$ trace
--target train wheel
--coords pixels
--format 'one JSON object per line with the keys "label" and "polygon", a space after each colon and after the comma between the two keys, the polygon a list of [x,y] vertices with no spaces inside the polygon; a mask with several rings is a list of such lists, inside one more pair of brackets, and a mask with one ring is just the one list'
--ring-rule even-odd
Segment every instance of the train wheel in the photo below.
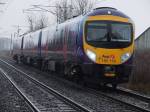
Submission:
{"label": "train wheel", "polygon": [[72,67],[69,74],[70,74],[70,75],[73,79],[74,81],[78,83],[83,82],[82,72],[80,68],[81,67],[76,66],[74,67]]}
{"label": "train wheel", "polygon": [[19,62],[18,57],[16,60],[16,64],[20,63]]}
{"label": "train wheel", "polygon": [[26,66],[27,62],[27,57],[25,57],[24,59],[24,63]]}
{"label": "train wheel", "polygon": [[16,64],[18,64],[19,59],[18,61],[18,55],[16,55],[12,58],[14,59]]}
{"label": "train wheel", "polygon": [[37,68],[41,70],[42,68],[42,59],[37,59]]}
{"label": "train wheel", "polygon": [[42,65],[42,71],[48,71],[48,60],[43,60]]}
{"label": "train wheel", "polygon": [[23,63],[24,59],[24,56],[21,56],[20,58],[20,62]]}
{"label": "train wheel", "polygon": [[32,66],[33,66],[33,60],[34,59],[30,58],[29,65]]}
{"label": "train wheel", "polygon": [[66,78],[68,74],[67,69],[67,68],[64,64],[63,68],[64,66],[63,71],[64,78],[65,76]]}
{"label": "train wheel", "polygon": [[117,87],[117,83],[112,83],[112,87],[115,91]]}
{"label": "train wheel", "polygon": [[105,82],[100,82],[99,87],[101,89],[103,89],[107,87],[107,83]]}

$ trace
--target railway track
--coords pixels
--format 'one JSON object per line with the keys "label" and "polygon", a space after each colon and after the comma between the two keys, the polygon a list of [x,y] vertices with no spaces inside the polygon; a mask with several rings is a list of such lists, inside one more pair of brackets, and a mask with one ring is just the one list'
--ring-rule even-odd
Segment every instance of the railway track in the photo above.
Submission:
{"label": "railway track", "polygon": [[119,87],[118,86],[117,91],[123,94],[125,94],[129,95],[133,97],[137,97],[136,98],[146,102],[149,104],[150,107],[150,97],[145,95],[140,94],[131,90],[121,87]]}
{"label": "railway track", "polygon": [[[138,94],[132,92],[128,92],[123,89],[117,89],[115,93],[116,94],[114,97],[114,93],[113,92],[109,93],[105,91],[104,92],[95,90],[90,88],[87,88],[87,91],[92,92],[92,94],[94,94],[98,96],[99,95],[104,95],[102,96],[107,97],[111,99],[124,104],[137,109],[143,112],[150,112],[150,108],[148,107],[149,105],[150,100],[149,97],[144,96],[140,95],[138,97]],[[141,101],[145,102],[146,106],[142,107],[144,106],[137,105],[136,103],[134,103],[123,100],[119,97],[115,97],[118,95],[120,94],[124,94],[128,96],[133,96],[131,97],[135,98],[139,100],[143,100]],[[136,94],[135,96],[133,95]]]}
{"label": "railway track", "polygon": [[130,103],[118,98],[112,95],[114,94],[113,92],[107,93],[106,91],[102,91],[96,90],[90,88],[86,88],[86,91],[92,94],[95,94],[95,96],[100,97],[101,94],[102,96],[110,98],[112,100],[114,100],[121,103],[122,104],[124,104],[128,106],[136,109],[143,112],[150,112],[150,110],[148,106],[150,101],[150,98],[146,96],[133,92],[133,91],[122,88],[118,88],[115,93],[115,94],[119,95],[120,94],[132,97],[136,99],[140,100],[144,102],[146,102],[146,106],[144,107],[141,106],[134,103],[131,103],[130,101]]}
{"label": "railway track", "polygon": [[40,112],[40,110],[36,107],[35,106],[26,96],[18,87],[14,82],[15,81],[12,81],[4,71],[4,70],[0,68],[0,71],[5,78],[5,79],[9,81],[17,91],[21,98],[25,99],[24,100],[30,107],[33,112]]}
{"label": "railway track", "polygon": [[[58,92],[42,83],[30,76],[19,69],[13,66],[5,61],[1,59],[0,60],[0,61],[4,63],[8,66],[10,67],[10,70],[12,68],[17,71],[21,73],[20,74],[24,75],[24,77],[25,77],[32,82],[37,85],[45,91],[48,92],[48,93],[53,95],[61,101],[63,102],[70,107],[72,107],[67,110],[65,109],[64,112],[66,111],[73,112],[77,111],[78,112],[92,112],[92,110],[85,107],[78,103],[77,103],[74,101],[66,97]],[[26,96],[15,83],[8,75],[8,74],[3,71],[5,70],[0,69],[0,70],[3,74],[14,86],[26,101],[27,103],[28,101],[28,103],[35,112],[41,112],[43,109],[44,111],[46,110],[42,108],[41,110],[41,106],[39,109],[38,105],[33,102],[28,98]],[[66,107],[65,108],[69,108],[67,107]],[[64,105],[63,103],[62,105]]]}

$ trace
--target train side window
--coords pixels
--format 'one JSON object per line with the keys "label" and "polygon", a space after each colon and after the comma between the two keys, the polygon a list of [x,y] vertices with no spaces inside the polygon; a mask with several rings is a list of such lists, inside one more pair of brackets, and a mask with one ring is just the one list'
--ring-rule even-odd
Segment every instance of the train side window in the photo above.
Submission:
{"label": "train side window", "polygon": [[57,48],[56,43],[57,39],[56,41],[57,35],[56,34],[58,33],[55,33],[54,38],[54,50],[56,50],[56,46]]}
{"label": "train side window", "polygon": [[64,44],[67,44],[68,40],[68,29],[69,28],[65,27],[64,38]]}
{"label": "train side window", "polygon": [[59,29],[58,36],[58,50],[60,50],[61,46],[60,48],[61,44],[60,46],[61,42],[60,44],[61,35],[61,31]]}
{"label": "train side window", "polygon": [[75,42],[76,36],[76,32],[74,31],[73,30],[71,35],[72,35],[71,41],[71,45],[72,51],[74,49],[76,41]]}
{"label": "train side window", "polygon": [[[76,43],[77,35],[78,30],[78,26],[76,22],[73,26],[75,26],[69,31],[68,42],[68,49],[71,51],[73,51],[75,47]],[[71,27],[71,26],[70,25],[70,27]]]}
{"label": "train side window", "polygon": [[75,44],[79,45],[81,42],[79,36],[80,38],[80,27],[81,27],[79,23],[78,22],[77,27],[78,27],[76,33],[77,31],[76,41],[77,43]]}
{"label": "train side window", "polygon": [[71,50],[71,42],[72,36],[71,35],[72,31],[70,29],[71,26],[70,25],[68,29],[67,42],[67,49],[70,50]]}
{"label": "train side window", "polygon": [[21,51],[23,49],[24,41],[24,36],[22,37],[21,46]]}
{"label": "train side window", "polygon": [[67,41],[67,49],[70,50],[70,31],[68,32]]}
{"label": "train side window", "polygon": [[64,30],[62,28],[60,36],[60,49],[64,48],[63,47],[63,41],[64,35],[63,37],[64,33],[63,35]]}
{"label": "train side window", "polygon": [[57,40],[58,50],[60,49],[60,29],[57,36]]}

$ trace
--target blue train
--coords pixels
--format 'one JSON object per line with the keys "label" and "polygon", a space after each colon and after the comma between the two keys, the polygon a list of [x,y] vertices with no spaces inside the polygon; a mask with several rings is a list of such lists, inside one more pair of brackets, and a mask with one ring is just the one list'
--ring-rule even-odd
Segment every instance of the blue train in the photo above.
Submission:
{"label": "blue train", "polygon": [[97,8],[86,14],[78,17],[73,18],[55,26],[51,26],[40,30],[23,35],[18,39],[14,41],[13,57],[17,62],[20,61],[27,64],[35,65],[39,68],[63,73],[67,76],[79,80],[85,80],[91,82],[102,84],[112,84],[113,87],[116,88],[117,84],[127,82],[132,71],[132,61],[134,49],[134,25],[131,19],[127,16],[121,12],[116,9],[109,7],[103,7],[101,8]]}

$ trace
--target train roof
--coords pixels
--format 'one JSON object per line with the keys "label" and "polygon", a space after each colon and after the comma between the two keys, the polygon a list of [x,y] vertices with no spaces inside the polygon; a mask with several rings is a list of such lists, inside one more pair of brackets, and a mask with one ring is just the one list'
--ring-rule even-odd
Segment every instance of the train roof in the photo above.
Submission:
{"label": "train roof", "polygon": [[97,8],[96,8],[92,11],[87,14],[89,16],[103,15],[108,15],[119,16],[125,18],[130,18],[128,16],[116,9],[111,7],[99,7]]}
{"label": "train roof", "polygon": [[[93,10],[86,14],[82,15],[80,15],[76,17],[71,18],[60,24],[59,23],[59,27],[60,27],[70,22],[80,21],[81,20],[86,16],[90,16],[103,15],[111,15],[118,16],[126,18],[130,18],[128,16],[123,13],[112,7],[100,7],[93,9]],[[32,35],[30,34],[35,33],[37,33],[35,32],[47,30],[51,28],[57,28],[58,26],[58,24],[54,24],[56,25],[49,26],[45,28],[35,31],[28,33],[23,34],[22,36]]]}

